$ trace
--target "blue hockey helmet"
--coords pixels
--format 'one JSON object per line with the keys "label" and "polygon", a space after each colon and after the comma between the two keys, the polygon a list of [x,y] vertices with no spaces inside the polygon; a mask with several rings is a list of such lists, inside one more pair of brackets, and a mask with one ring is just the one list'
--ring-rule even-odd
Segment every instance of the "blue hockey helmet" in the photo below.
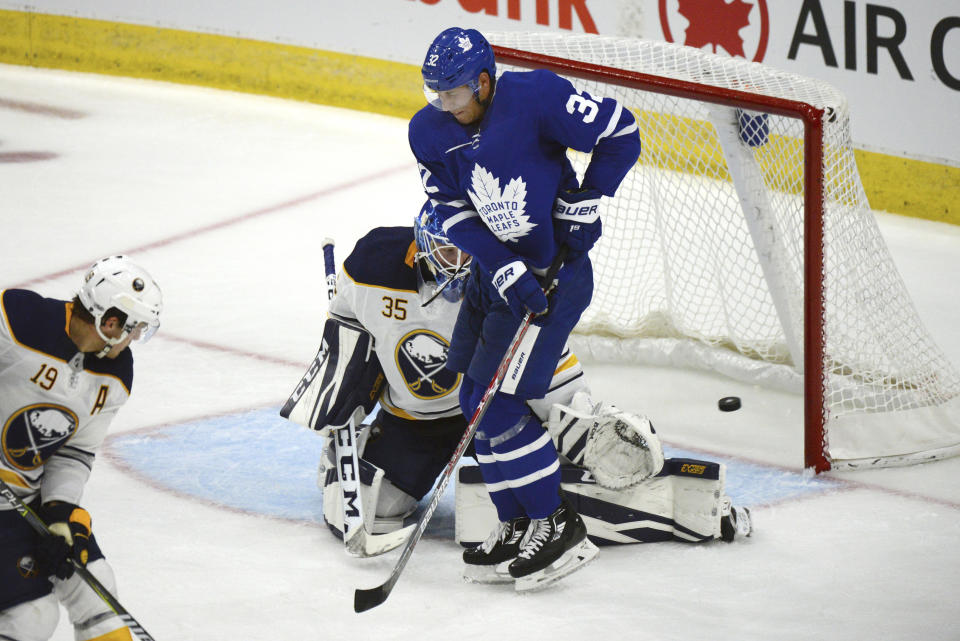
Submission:
{"label": "blue hockey helmet", "polygon": [[496,76],[495,58],[491,45],[478,30],[452,27],[440,33],[430,45],[421,70],[424,81],[424,92],[429,103],[438,108],[443,109],[438,96],[440,92],[450,91],[462,86],[468,86],[476,97],[479,90],[478,78],[481,72],[488,71],[492,81]]}
{"label": "blue hockey helmet", "polygon": [[414,219],[414,233],[417,250],[416,259],[422,261],[433,276],[444,298],[452,302],[457,302],[462,298],[472,256],[459,249],[447,237],[430,201],[428,200]]}

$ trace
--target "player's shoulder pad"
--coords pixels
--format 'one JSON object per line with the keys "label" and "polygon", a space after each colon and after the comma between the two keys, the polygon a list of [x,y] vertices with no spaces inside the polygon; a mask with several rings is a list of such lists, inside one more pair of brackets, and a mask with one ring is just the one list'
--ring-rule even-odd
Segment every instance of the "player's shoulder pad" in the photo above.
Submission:
{"label": "player's shoulder pad", "polygon": [[412,118],[408,126],[408,142],[416,158],[429,161],[442,159],[445,150],[450,147],[449,140],[459,141],[464,138],[469,138],[460,124],[448,113],[427,105],[419,110]]}
{"label": "player's shoulder pad", "polygon": [[498,91],[514,93],[539,93],[545,90],[556,91],[558,86],[566,90],[572,85],[569,81],[551,71],[544,69],[535,69],[537,70],[506,72],[498,78]]}
{"label": "player's shoulder pad", "polygon": [[372,230],[359,240],[353,250],[344,262],[344,270],[354,282],[363,285],[415,292],[417,291],[417,280],[413,255],[415,249],[413,227],[379,227]]}
{"label": "player's shoulder pad", "polygon": [[[43,297],[34,291],[19,289],[9,289],[2,292],[2,310],[13,339],[19,344],[67,362],[77,353],[77,348],[67,333],[67,301]],[[98,358],[92,354],[87,354],[84,359],[84,369],[95,373],[108,375],[119,379],[128,392],[132,389],[133,361],[131,350],[127,348],[114,359]]]}
{"label": "player's shoulder pad", "polygon": [[86,354],[84,362],[84,369],[98,374],[102,374],[114,377],[120,380],[129,394],[132,390],[133,376],[133,365],[134,361],[131,348],[127,347],[115,358],[98,358],[93,354]]}
{"label": "player's shoulder pad", "polygon": [[7,289],[2,292],[2,311],[12,337],[19,344],[66,361],[76,353],[76,347],[66,333],[67,313],[67,301],[46,298],[31,290],[19,289]]}

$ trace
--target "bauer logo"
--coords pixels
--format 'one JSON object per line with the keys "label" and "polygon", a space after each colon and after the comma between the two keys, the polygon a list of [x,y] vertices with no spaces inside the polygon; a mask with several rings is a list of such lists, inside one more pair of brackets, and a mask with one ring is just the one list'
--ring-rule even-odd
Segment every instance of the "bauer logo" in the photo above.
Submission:
{"label": "bauer logo", "polygon": [[22,470],[30,470],[38,468],[64,444],[70,439],[77,430],[78,418],[70,409],[57,405],[41,403],[25,407],[15,412],[4,425],[1,439],[3,452],[7,460],[15,467]]}
{"label": "bauer logo", "polygon": [[658,4],[661,28],[666,41],[673,42],[715,53],[744,58],[760,63],[765,56],[769,38],[770,28],[767,0],[733,0],[729,2],[725,0],[659,0]]}
{"label": "bauer logo", "polygon": [[409,392],[417,398],[428,400],[444,397],[458,388],[461,380],[461,374],[445,369],[450,343],[441,335],[425,329],[417,329],[406,334],[398,342],[395,352],[395,361]]}

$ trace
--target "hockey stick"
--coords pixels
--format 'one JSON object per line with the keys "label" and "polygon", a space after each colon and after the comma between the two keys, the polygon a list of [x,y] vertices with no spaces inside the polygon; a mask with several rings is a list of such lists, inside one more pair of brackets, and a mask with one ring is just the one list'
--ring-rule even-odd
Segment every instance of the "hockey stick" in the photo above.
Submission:
{"label": "hockey stick", "polygon": [[[364,526],[364,514],[360,489],[359,464],[356,442],[355,421],[352,417],[344,428],[334,431],[332,442],[339,481],[343,511],[344,542],[345,550],[349,555],[357,557],[367,557],[376,556],[396,548],[403,544],[414,526],[410,525],[395,531],[382,534],[372,534],[367,532]],[[328,237],[322,241],[328,300],[332,300],[335,295],[336,277],[334,254],[334,241]]]}
{"label": "hockey stick", "polygon": [[[133,617],[86,567],[71,558],[75,571],[121,620],[128,627],[135,637],[143,641],[154,641],[153,637],[147,632],[137,620]],[[9,503],[29,524],[34,530],[43,536],[59,536],[52,533],[40,517],[14,493],[11,487],[0,478],[0,493]]]}
{"label": "hockey stick", "polygon": [[[358,613],[371,609],[381,604],[387,599],[438,505],[441,497],[451,478],[456,467],[488,409],[493,396],[498,391],[513,358],[532,322],[534,315],[528,311],[523,318],[493,378],[487,387],[461,439],[444,469],[426,510],[421,517],[386,582],[374,588],[368,589],[356,589],[354,596],[354,610]],[[549,294],[555,285],[554,281],[568,250],[563,245],[550,267],[544,280],[546,284],[545,293]]]}

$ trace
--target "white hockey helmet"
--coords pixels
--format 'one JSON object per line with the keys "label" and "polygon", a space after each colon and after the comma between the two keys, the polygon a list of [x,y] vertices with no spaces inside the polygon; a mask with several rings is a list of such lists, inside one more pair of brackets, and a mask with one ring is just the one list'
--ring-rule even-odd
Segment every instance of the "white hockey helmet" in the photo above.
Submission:
{"label": "white hockey helmet", "polygon": [[[85,275],[78,294],[80,301],[93,317],[97,333],[109,346],[117,345],[126,339],[128,335],[141,342],[145,342],[156,332],[160,325],[159,316],[162,309],[162,292],[149,273],[122,254],[101,259],[93,264]],[[114,338],[104,335],[100,326],[104,316],[113,307],[127,315],[121,336]]]}

